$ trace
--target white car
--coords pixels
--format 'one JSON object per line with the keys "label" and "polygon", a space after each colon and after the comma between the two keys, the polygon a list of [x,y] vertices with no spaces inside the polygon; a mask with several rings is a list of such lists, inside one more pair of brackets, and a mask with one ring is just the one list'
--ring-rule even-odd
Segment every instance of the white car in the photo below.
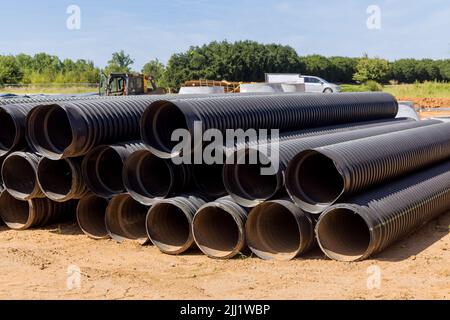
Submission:
{"label": "white car", "polygon": [[312,92],[331,93],[341,92],[341,87],[335,84],[327,82],[327,81],[319,77],[313,76],[306,76],[301,76],[301,77],[304,81],[305,85],[305,92]]}

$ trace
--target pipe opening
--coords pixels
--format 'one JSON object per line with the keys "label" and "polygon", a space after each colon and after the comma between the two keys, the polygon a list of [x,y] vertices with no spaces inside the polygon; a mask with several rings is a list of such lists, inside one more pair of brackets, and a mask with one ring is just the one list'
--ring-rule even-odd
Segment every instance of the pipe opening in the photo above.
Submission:
{"label": "pipe opening", "polygon": [[289,260],[296,257],[300,248],[301,242],[301,238],[300,229],[293,213],[284,206],[278,203],[272,202],[267,202],[255,207],[250,213],[246,225],[246,235],[249,247],[258,256],[263,259],[270,259]]}
{"label": "pipe opening", "polygon": [[190,226],[190,222],[183,210],[172,204],[168,203],[156,203],[150,210],[148,214],[146,223],[148,235],[154,244],[163,252],[168,253],[176,254],[184,251],[191,237]]}
{"label": "pipe opening", "polygon": [[121,241],[123,238],[132,240],[136,240],[143,244],[145,244],[148,240],[146,229],[146,216],[148,211],[148,207],[136,201],[128,195],[121,195],[112,199],[107,209],[106,224],[108,231],[112,238]]}
{"label": "pipe opening", "polygon": [[119,216],[121,220],[125,234],[127,234],[129,238],[134,240],[145,239],[145,242],[148,238],[145,226],[146,216],[148,211],[148,207],[139,203],[130,197],[127,197],[121,207],[121,209],[119,212]]}
{"label": "pipe opening", "polygon": [[[256,161],[250,161],[250,153],[255,151],[247,149],[245,152],[240,154],[234,164],[225,164],[223,176],[225,186],[230,195],[239,203],[245,206],[250,206],[255,205],[262,200],[268,200],[277,194],[282,183],[279,174],[264,175],[260,173],[262,168],[269,168],[261,163],[270,163],[269,158],[262,153],[257,151],[258,160],[256,164],[251,164]],[[239,157],[245,157],[245,159],[239,159]]]}
{"label": "pipe opening", "polygon": [[64,109],[54,106],[48,113],[45,118],[45,124],[44,122],[46,132],[47,140],[51,150],[56,152],[63,153],[66,148],[72,143],[73,138],[72,134],[72,130],[70,122]]}
{"label": "pipe opening", "polygon": [[121,174],[123,167],[123,163],[122,159],[118,153],[114,149],[110,148],[105,150],[99,158],[97,164],[98,175],[99,179],[106,187],[106,188],[115,192],[121,192],[124,188],[123,183],[120,172]]}
{"label": "pipe opening", "polygon": [[197,244],[202,251],[209,256],[219,258],[224,258],[237,253],[236,250],[240,243],[241,238],[239,228],[231,213],[227,212],[225,209],[215,206],[208,206],[198,211],[195,216],[193,223],[194,236]]}
{"label": "pipe opening", "polygon": [[341,261],[352,261],[360,259],[368,249],[370,242],[370,231],[366,223],[363,218],[351,210],[339,208],[330,211],[323,215],[317,226],[317,235],[320,246],[327,256],[333,259]]}
{"label": "pipe opening", "polygon": [[130,193],[134,193],[142,197],[151,198],[164,198],[170,193],[172,186],[172,172],[170,166],[166,160],[157,157],[149,151],[140,151],[131,155],[126,162],[124,173],[124,181],[126,186]]}
{"label": "pipe opening", "polygon": [[14,146],[16,140],[16,136],[17,130],[15,123],[11,115],[3,109],[0,109],[0,149],[7,152],[11,150]]}
{"label": "pipe opening", "polygon": [[202,193],[209,195],[214,196],[218,198],[227,194],[223,181],[223,164],[214,164],[208,165],[196,165],[192,166],[194,179],[196,185]]}
{"label": "pipe opening", "polygon": [[314,151],[305,152],[294,165],[295,165],[293,174],[288,174],[290,192],[301,200],[310,204],[324,204],[333,203],[340,195],[343,191],[344,186],[344,182],[343,178],[337,169],[332,159],[324,155]]}
{"label": "pipe opening", "polygon": [[2,173],[3,181],[5,186],[12,195],[20,198],[24,198],[32,194],[36,187],[37,183],[36,173],[34,168],[32,164],[25,158],[21,156],[17,155],[11,155],[5,159],[2,168]]}
{"label": "pipe opening", "polygon": [[24,201],[16,199],[7,192],[3,192],[0,196],[0,217],[9,228],[14,229],[23,229],[28,224],[30,217],[30,206],[28,201]]}
{"label": "pipe opening", "polygon": [[73,135],[70,121],[66,112],[60,105],[43,105],[34,109],[29,116],[28,126],[29,136],[33,144],[42,154],[53,153],[62,154],[66,148],[70,146],[73,139]]}
{"label": "pipe opening", "polygon": [[108,234],[105,223],[105,216],[108,203],[107,199],[95,196],[90,196],[84,198],[80,200],[77,208],[77,217],[78,223],[83,232],[92,238],[97,239],[102,239],[108,237]]}
{"label": "pipe opening", "polygon": [[72,169],[68,161],[64,160],[51,160],[44,157],[40,162],[38,166],[38,178],[40,186],[43,191],[49,198],[54,199],[59,199],[64,197],[68,195],[72,189],[73,177]]}
{"label": "pipe opening", "polygon": [[143,140],[151,147],[156,150],[171,154],[175,146],[179,144],[179,141],[172,141],[172,133],[177,129],[184,129],[188,130],[188,127],[185,116],[181,109],[171,102],[167,101],[158,101],[151,104],[150,106],[145,112],[142,118],[142,132]]}
{"label": "pipe opening", "polygon": [[99,147],[86,156],[83,162],[83,175],[87,184],[92,191],[97,194],[106,197],[110,197],[116,194],[120,194],[125,190],[122,178],[123,165],[124,165],[123,161],[117,151],[110,147]]}

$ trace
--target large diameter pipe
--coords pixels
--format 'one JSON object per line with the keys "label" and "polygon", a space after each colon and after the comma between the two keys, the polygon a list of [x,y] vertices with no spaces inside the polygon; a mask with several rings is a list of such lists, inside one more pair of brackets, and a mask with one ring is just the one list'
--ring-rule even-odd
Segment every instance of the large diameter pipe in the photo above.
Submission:
{"label": "large diameter pipe", "polygon": [[[34,146],[39,153],[50,159],[57,160],[68,157],[76,157],[85,155],[96,146],[105,144],[140,140],[139,120],[145,109],[150,103],[160,99],[168,100],[186,98],[182,95],[148,95],[146,96],[132,96],[93,100],[50,103],[44,104],[32,109],[28,114],[26,119],[27,137],[30,145]],[[187,97],[193,99],[195,95]]]}
{"label": "large diameter pipe", "polygon": [[105,223],[108,234],[110,235],[112,239],[118,242],[122,242],[125,240],[132,240],[144,245],[149,243],[149,241],[146,230],[146,218],[149,207],[142,204],[133,199],[129,194],[122,194],[116,196],[111,199],[106,210]]}
{"label": "large diameter pipe", "polygon": [[315,229],[319,244],[322,250],[329,258],[340,261],[356,261],[363,260],[381,251],[422,226],[428,221],[450,210],[450,161],[441,164],[380,186],[357,196],[345,199],[340,203],[332,206],[323,212],[317,224]]}
{"label": "large diameter pipe", "polygon": [[148,150],[140,150],[131,154],[125,162],[123,170],[123,181],[126,189],[134,199],[146,205],[151,205],[158,199],[168,198],[176,194],[187,190],[190,185],[191,175],[189,166],[184,164],[176,165],[169,159],[163,159],[156,156]]}
{"label": "large diameter pipe", "polygon": [[48,105],[43,105],[35,108],[28,114],[27,121],[28,137],[29,141],[36,149],[40,153],[46,157],[54,160],[85,155],[96,146],[110,142],[131,141],[139,139],[139,119],[145,108],[151,102],[159,98],[155,96],[139,99],[118,99],[75,102],[70,102]]}
{"label": "large diameter pipe", "polygon": [[281,199],[268,201],[258,205],[250,211],[245,228],[248,246],[253,253],[262,259],[267,260],[291,260],[308,251],[315,244],[314,229],[314,221],[311,216],[300,209],[289,199]]}
{"label": "large diameter pipe", "polygon": [[[156,155],[167,158],[178,156],[182,150],[174,150],[175,146],[180,145],[180,142],[172,140],[172,133],[177,129],[185,129],[190,132],[191,138],[195,136],[195,121],[201,121],[203,130],[214,128],[224,132],[228,129],[278,129],[282,132],[328,125],[388,118],[394,118],[398,110],[398,103],[392,95],[384,93],[345,93],[337,95],[309,94],[275,94],[264,96],[246,96],[223,98],[217,97],[183,100],[162,100],[152,103],[146,110],[141,119],[141,136],[143,140]],[[194,146],[184,145],[189,150]]]}
{"label": "large diameter pipe", "polygon": [[77,217],[77,221],[80,228],[87,236],[93,239],[99,240],[100,239],[106,239],[110,238],[109,234],[107,230],[105,222],[106,210],[109,204],[109,200],[105,198],[94,195],[88,195],[79,200],[76,213]]}
{"label": "large diameter pipe", "polygon": [[200,207],[205,204],[204,200],[195,196],[182,196],[168,199],[160,200],[153,204],[149,210],[146,219],[146,227],[147,233],[151,241],[158,249],[164,253],[173,255],[180,254],[195,246],[192,230],[192,221],[195,214]]}
{"label": "large diameter pipe", "polygon": [[35,198],[27,201],[19,200],[10,195],[7,191],[3,191],[0,196],[0,217],[10,229],[21,230],[45,226],[57,222],[68,221],[74,217],[77,203],[76,201],[70,201],[62,203],[58,203],[46,198]]}
{"label": "large diameter pipe", "polygon": [[131,142],[129,143],[110,145],[104,145],[96,147],[85,156],[82,163],[82,169],[83,177],[90,190],[97,195],[102,197],[109,198],[125,192],[125,188],[122,177],[122,173],[125,161],[129,155],[138,150],[144,149],[145,148],[143,144],[138,142]]}
{"label": "large diameter pipe", "polygon": [[48,198],[58,202],[62,202],[74,199],[80,199],[89,193],[89,190],[83,179],[81,167],[82,158],[68,158],[60,160],[51,160],[47,158],[42,158],[39,163],[37,172],[38,182],[41,189]]}
{"label": "large diameter pipe", "polygon": [[194,185],[201,193],[206,195],[211,198],[215,199],[228,195],[223,180],[223,169],[227,156],[231,154],[236,150],[245,147],[258,146],[256,145],[278,141],[284,141],[315,136],[342,132],[387,125],[392,125],[414,121],[408,118],[399,118],[397,119],[388,119],[359,122],[331,126],[280,133],[278,137],[268,137],[251,141],[234,142],[234,147],[215,148],[215,152],[221,156],[213,155],[218,160],[213,163],[196,164],[191,167]]}
{"label": "large diameter pipe", "polygon": [[28,113],[31,109],[37,106],[37,104],[32,104],[22,103],[24,104],[4,105],[0,105],[0,157],[8,154],[16,150],[25,149],[27,146],[25,130],[25,120]]}
{"label": "large diameter pipe", "polygon": [[3,156],[17,150],[22,150],[28,147],[26,139],[26,118],[29,112],[34,108],[42,104],[46,104],[59,101],[74,101],[107,99],[105,98],[90,96],[72,96],[72,97],[64,95],[65,96],[51,97],[52,96],[35,98],[13,99],[0,99],[0,156]]}
{"label": "large diameter pipe", "polygon": [[37,180],[37,172],[38,164],[42,157],[34,153],[24,152],[14,152],[6,157],[1,167],[1,175],[3,180],[4,186],[10,195],[20,200],[29,200],[35,198],[44,198],[45,196],[40,187]]}
{"label": "large diameter pipe", "polygon": [[358,193],[372,186],[382,183],[399,176],[408,174],[444,160],[450,158],[450,123],[444,123],[431,126],[401,131],[322,147],[304,151],[292,159],[286,171],[286,185],[290,195],[298,206],[312,213],[319,213],[343,197]]}
{"label": "large diameter pipe", "polygon": [[245,232],[245,223],[247,219],[248,210],[240,206],[233,201],[231,197],[227,196],[206,204],[199,208],[194,217],[192,223],[192,231],[195,242],[202,252],[211,258],[226,259],[232,258],[246,249]]}
{"label": "large diameter pipe", "polygon": [[[285,196],[285,183],[284,172],[290,160],[302,151],[314,148],[383,134],[415,128],[431,126],[443,122],[432,120],[426,121],[412,121],[355,130],[344,132],[340,132],[285,141],[280,141],[276,145],[270,144],[265,148],[261,148],[261,146],[253,147],[253,146],[237,150],[231,155],[232,159],[225,164],[223,173],[224,183],[228,192],[236,202],[244,206],[253,207],[267,200]],[[275,148],[275,154],[268,156],[264,149],[270,150]],[[262,175],[260,170],[264,168],[267,169],[270,174]],[[250,156],[257,160],[254,164],[248,160]],[[274,156],[279,161],[272,161]]]}

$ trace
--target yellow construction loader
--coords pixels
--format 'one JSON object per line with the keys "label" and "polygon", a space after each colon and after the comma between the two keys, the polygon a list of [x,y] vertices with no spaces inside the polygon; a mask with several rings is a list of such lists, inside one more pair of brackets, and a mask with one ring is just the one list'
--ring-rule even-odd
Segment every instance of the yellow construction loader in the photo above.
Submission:
{"label": "yellow construction loader", "polygon": [[148,75],[132,73],[112,73],[107,76],[102,73],[100,82],[99,91],[99,96],[118,96],[141,95],[164,94],[165,90],[161,88],[157,88],[156,84],[152,76]]}

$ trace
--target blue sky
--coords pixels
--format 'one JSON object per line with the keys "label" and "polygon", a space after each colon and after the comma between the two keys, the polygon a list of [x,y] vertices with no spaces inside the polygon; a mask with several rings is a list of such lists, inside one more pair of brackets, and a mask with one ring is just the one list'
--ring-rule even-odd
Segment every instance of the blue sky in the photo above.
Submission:
{"label": "blue sky", "polygon": [[[0,24],[2,32],[0,39],[0,54],[7,54],[47,52],[65,58],[82,58],[92,60],[99,66],[104,66],[113,52],[124,48],[136,61],[134,68],[140,69],[147,60],[158,58],[165,63],[172,53],[185,51],[190,45],[199,45],[215,40],[227,40],[231,41],[249,39],[265,43],[278,43],[292,46],[301,55],[317,53],[329,56],[333,55],[360,56],[364,53],[392,60],[405,57],[441,59],[450,57],[450,0],[364,0],[316,1],[286,0],[282,1],[264,0],[217,1],[199,0],[186,1],[176,0],[168,1],[146,0],[100,0],[96,1],[74,0],[43,0],[37,1],[24,0],[20,1],[2,1],[0,7]],[[81,30],[67,30],[67,7],[72,4],[78,5],[81,10]],[[366,11],[369,5],[377,5],[381,10],[381,30],[369,30],[365,24],[369,16]]]}

